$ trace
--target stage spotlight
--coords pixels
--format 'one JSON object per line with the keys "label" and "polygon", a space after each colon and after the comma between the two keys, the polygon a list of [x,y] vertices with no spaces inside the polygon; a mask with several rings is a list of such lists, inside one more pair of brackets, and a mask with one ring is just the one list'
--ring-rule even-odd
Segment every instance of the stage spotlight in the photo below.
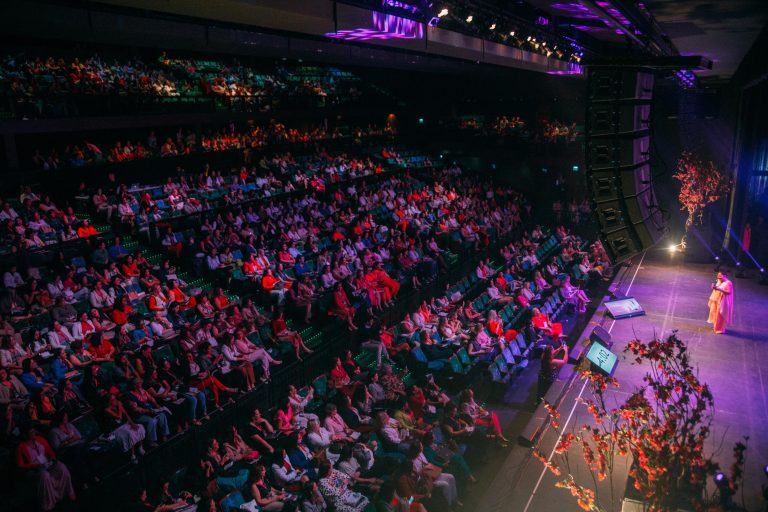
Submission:
{"label": "stage spotlight", "polygon": [[530,42],[532,38],[530,37],[532,36],[528,36],[526,40],[529,42]]}
{"label": "stage spotlight", "polygon": [[515,34],[515,31],[510,31],[509,35],[512,36],[516,35]]}
{"label": "stage spotlight", "polygon": [[670,244],[670,246],[668,248],[669,251],[674,253],[675,251],[676,253],[677,249],[678,246],[674,244]]}
{"label": "stage spotlight", "polygon": [[470,15],[466,18],[466,22],[469,23],[471,23],[473,21],[473,17],[474,16]]}
{"label": "stage spotlight", "polygon": [[489,27],[490,28],[488,29],[492,31],[496,29],[496,23],[492,23]]}
{"label": "stage spotlight", "polygon": [[764,472],[767,477],[768,475],[768,464],[766,464],[763,469],[764,469]]}
{"label": "stage spotlight", "polygon": [[741,265],[741,262],[738,262],[737,260],[736,265],[738,267],[742,266]]}
{"label": "stage spotlight", "polygon": [[719,471],[714,474],[714,481],[718,489],[719,493],[720,502],[724,509],[729,510],[731,509],[733,492],[728,482],[724,473]]}
{"label": "stage spotlight", "polygon": [[718,256],[716,256],[714,257],[715,261],[720,261],[720,257]]}
{"label": "stage spotlight", "polygon": [[449,12],[447,8],[444,8],[436,15],[440,18],[442,18],[448,15]]}

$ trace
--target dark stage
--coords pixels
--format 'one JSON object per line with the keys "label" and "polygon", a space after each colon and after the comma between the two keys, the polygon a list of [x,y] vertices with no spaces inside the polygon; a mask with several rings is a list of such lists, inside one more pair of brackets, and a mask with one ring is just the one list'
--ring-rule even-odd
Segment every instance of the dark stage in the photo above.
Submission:
{"label": "dark stage", "polygon": [[[762,467],[768,462],[768,371],[762,369],[768,334],[765,318],[768,313],[768,287],[760,286],[755,279],[733,279],[735,290],[734,324],[725,335],[715,335],[706,322],[709,291],[714,278],[713,265],[685,264],[680,254],[672,255],[655,249],[635,258],[635,264],[623,270],[616,282],[620,291],[635,297],[646,310],[646,316],[614,321],[607,316],[601,304],[583,335],[588,335],[594,325],[600,324],[611,331],[615,352],[620,355],[620,362],[615,374],[621,386],[616,392],[618,400],[641,381],[645,369],[630,364],[623,356],[623,349],[632,337],[649,341],[654,335],[666,336],[675,328],[688,343],[694,365],[698,365],[702,381],[710,384],[715,400],[715,412],[711,448],[726,470],[731,461],[731,450],[734,443],[749,435],[743,496],[736,496],[750,510],[761,510],[761,485],[768,483]],[[479,502],[478,510],[535,512],[581,510],[567,491],[554,488],[556,477],[543,470],[542,464],[531,456],[529,449],[516,445]],[[575,404],[574,397],[587,392],[581,380],[573,379],[561,402],[560,411],[564,430],[578,428],[590,419],[583,406]],[[613,484],[613,507],[608,479],[598,487],[600,501],[605,510],[620,510],[628,465],[620,457]],[[549,428],[539,443],[539,450],[549,457],[557,440],[557,434]],[[576,480],[591,486],[591,478],[572,467]],[[569,380],[573,368],[567,365],[561,373],[561,379]]]}

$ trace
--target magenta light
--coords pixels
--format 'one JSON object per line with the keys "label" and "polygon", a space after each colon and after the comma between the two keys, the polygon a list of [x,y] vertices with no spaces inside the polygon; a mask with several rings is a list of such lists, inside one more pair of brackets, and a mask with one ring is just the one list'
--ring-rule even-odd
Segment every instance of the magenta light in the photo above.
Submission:
{"label": "magenta light", "polygon": [[325,37],[354,41],[388,40],[391,39],[419,39],[424,37],[424,31],[423,24],[415,21],[397,16],[372,11],[372,28],[363,27],[351,29],[339,30],[335,32],[325,33]]}
{"label": "magenta light", "polygon": [[589,12],[589,9],[583,5],[578,3],[557,3],[549,5],[551,8],[563,11],[570,12]]}
{"label": "magenta light", "polygon": [[423,25],[416,21],[388,14],[385,14],[374,11],[372,14],[373,18],[373,27],[383,32],[399,34],[407,38],[419,38],[423,37]]}
{"label": "magenta light", "polygon": [[579,25],[572,25],[573,28],[586,32],[597,32],[604,31],[607,29],[604,27],[595,26]]}
{"label": "magenta light", "polygon": [[581,75],[583,72],[580,70],[554,70],[550,71],[545,72],[550,75],[566,76]]}
{"label": "magenta light", "polygon": [[409,36],[395,33],[385,32],[370,29],[360,28],[347,30],[340,30],[336,32],[330,32],[325,34],[326,37],[353,41],[383,40],[398,39],[415,39],[417,36]]}
{"label": "magenta light", "polygon": [[418,7],[396,0],[383,0],[383,5],[390,7],[401,9],[405,10],[414,14],[418,13]]}

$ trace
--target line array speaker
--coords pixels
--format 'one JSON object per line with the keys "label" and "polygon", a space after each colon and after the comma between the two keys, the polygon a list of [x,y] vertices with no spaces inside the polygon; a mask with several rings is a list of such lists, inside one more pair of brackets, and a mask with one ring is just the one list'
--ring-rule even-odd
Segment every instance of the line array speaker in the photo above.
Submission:
{"label": "line array speaker", "polygon": [[654,195],[650,162],[650,127],[653,74],[636,70],[597,68],[588,70],[588,97],[586,123],[586,155],[587,180],[594,209],[600,225],[602,242],[615,263],[630,258],[657,243],[666,229]]}

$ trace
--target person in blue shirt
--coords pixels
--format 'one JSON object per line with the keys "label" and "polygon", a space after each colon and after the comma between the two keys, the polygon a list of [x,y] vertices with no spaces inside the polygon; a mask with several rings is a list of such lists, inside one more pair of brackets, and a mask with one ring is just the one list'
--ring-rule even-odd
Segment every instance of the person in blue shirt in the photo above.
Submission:
{"label": "person in blue shirt", "polygon": [[293,268],[296,279],[300,278],[306,274],[310,274],[311,270],[309,266],[305,261],[304,257],[300,255],[297,258]]}
{"label": "person in blue shirt", "polygon": [[121,244],[121,240],[119,237],[115,237],[113,245],[111,245],[108,251],[109,255],[112,260],[120,260],[126,257],[130,254],[128,250]]}
{"label": "person in blue shirt", "polygon": [[287,443],[287,454],[291,465],[295,468],[306,471],[307,477],[313,481],[317,479],[317,474],[312,462],[312,451],[303,444],[303,430],[289,436]]}
{"label": "person in blue shirt", "polygon": [[54,385],[59,386],[61,382],[67,379],[68,374],[75,384],[80,385],[83,379],[83,375],[75,369],[71,362],[67,359],[67,355],[65,349],[60,349],[56,357],[51,364],[51,379]]}
{"label": "person in blue shirt", "polygon": [[20,377],[21,382],[25,385],[28,390],[32,391],[32,390],[53,392],[55,388],[52,383],[46,382],[44,373],[32,358],[28,358],[22,361],[22,368],[23,372]]}

